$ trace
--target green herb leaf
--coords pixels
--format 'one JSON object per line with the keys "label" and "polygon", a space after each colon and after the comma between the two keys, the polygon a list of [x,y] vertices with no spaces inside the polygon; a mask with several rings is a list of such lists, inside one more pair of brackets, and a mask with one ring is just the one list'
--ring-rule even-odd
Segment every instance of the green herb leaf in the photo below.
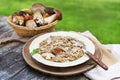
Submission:
{"label": "green herb leaf", "polygon": [[32,50],[31,55],[33,55],[39,53],[39,48],[35,48],[37,49],[33,49],[33,52]]}

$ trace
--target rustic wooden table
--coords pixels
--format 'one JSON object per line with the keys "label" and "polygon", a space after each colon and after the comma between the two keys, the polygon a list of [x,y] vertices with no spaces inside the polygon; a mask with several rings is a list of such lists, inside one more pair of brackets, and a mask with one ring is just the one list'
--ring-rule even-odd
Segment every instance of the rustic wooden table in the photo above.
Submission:
{"label": "rustic wooden table", "polygon": [[[14,42],[10,43],[6,45],[0,45],[0,80],[90,80],[87,78],[82,74],[80,74],[73,76],[63,77],[59,77],[51,75],[46,74],[41,72],[39,72],[33,69],[29,66],[27,64],[24,60],[22,54],[22,50],[24,43],[17,42]],[[11,37],[12,33],[14,32],[12,28],[8,25],[6,19],[7,21],[7,17],[3,16],[0,16],[0,40],[4,38]]]}

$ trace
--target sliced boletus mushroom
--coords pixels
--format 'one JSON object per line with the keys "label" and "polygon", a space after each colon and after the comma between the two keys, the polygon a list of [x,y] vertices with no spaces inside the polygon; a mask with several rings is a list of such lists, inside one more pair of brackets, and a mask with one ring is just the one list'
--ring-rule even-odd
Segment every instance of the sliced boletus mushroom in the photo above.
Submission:
{"label": "sliced boletus mushroom", "polygon": [[59,47],[55,47],[57,48],[53,48],[52,51],[53,54],[56,55],[62,52],[64,52],[66,51]]}

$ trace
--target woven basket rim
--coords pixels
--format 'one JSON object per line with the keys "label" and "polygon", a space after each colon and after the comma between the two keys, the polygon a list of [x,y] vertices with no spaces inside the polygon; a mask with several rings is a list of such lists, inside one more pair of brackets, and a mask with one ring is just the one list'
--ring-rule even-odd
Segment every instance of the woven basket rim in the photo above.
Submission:
{"label": "woven basket rim", "polygon": [[13,25],[15,27],[19,27],[20,29],[33,30],[41,30],[46,29],[52,27],[54,26],[52,25],[54,25],[60,20],[57,20],[53,22],[46,25],[34,28],[31,28],[26,26],[22,26],[14,24],[11,20],[12,20],[12,16],[9,16],[7,20],[8,23]]}

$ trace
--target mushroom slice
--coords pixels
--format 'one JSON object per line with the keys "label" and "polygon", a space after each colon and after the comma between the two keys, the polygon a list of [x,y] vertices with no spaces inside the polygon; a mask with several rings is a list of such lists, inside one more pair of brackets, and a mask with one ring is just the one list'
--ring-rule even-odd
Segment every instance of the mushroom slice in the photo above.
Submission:
{"label": "mushroom slice", "polygon": [[66,51],[61,48],[57,47],[52,49],[52,53],[56,55],[62,52],[64,52]]}
{"label": "mushroom slice", "polygon": [[44,53],[42,54],[41,55],[41,56],[48,60],[49,60],[53,57],[54,57],[56,56],[51,53]]}

